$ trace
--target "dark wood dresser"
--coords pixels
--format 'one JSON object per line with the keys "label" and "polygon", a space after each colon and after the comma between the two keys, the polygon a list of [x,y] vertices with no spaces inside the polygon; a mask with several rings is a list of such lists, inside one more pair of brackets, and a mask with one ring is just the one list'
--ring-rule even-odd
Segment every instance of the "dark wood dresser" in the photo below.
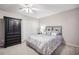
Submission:
{"label": "dark wood dresser", "polygon": [[6,47],[18,44],[22,43],[21,42],[21,19],[20,19],[9,17],[4,16],[4,22],[5,26],[4,24],[5,30],[5,37],[4,46],[6,49]]}

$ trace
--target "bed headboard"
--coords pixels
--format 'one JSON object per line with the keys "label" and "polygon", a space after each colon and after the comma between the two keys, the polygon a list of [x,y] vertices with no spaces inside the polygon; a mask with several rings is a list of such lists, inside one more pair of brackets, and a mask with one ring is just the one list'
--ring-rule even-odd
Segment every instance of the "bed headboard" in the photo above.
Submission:
{"label": "bed headboard", "polygon": [[60,33],[62,33],[62,26],[53,26],[52,25],[53,29],[52,31],[56,31]]}
{"label": "bed headboard", "polygon": [[46,26],[45,31],[47,32],[51,32],[49,33],[53,32],[57,32],[61,34],[62,34],[62,26]]}

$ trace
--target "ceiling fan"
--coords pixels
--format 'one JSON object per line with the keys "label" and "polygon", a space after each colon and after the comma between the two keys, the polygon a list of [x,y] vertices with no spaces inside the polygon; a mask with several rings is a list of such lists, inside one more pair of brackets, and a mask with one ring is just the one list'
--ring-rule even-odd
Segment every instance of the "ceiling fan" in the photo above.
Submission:
{"label": "ceiling fan", "polygon": [[26,12],[27,13],[32,13],[41,9],[35,8],[34,8],[32,4],[21,4],[22,8],[20,8],[21,10]]}

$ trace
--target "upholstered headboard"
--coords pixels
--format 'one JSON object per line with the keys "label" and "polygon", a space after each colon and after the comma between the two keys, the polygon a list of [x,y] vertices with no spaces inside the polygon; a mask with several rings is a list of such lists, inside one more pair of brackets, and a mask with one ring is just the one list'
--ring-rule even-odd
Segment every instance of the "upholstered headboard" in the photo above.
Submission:
{"label": "upholstered headboard", "polygon": [[51,26],[53,27],[53,31],[58,31],[56,32],[62,33],[62,26]]}
{"label": "upholstered headboard", "polygon": [[54,32],[58,32],[58,33],[62,34],[62,26],[46,26],[45,31],[48,33]]}

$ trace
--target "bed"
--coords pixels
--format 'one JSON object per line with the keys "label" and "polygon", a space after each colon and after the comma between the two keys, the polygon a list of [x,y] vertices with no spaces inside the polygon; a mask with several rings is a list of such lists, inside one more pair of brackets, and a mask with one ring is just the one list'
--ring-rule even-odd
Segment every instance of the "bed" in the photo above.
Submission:
{"label": "bed", "polygon": [[45,55],[49,55],[54,52],[57,47],[60,46],[61,42],[62,44],[62,27],[60,26],[46,26],[45,30],[46,34],[32,34],[27,41],[27,45],[31,47],[35,50],[41,54]]}

